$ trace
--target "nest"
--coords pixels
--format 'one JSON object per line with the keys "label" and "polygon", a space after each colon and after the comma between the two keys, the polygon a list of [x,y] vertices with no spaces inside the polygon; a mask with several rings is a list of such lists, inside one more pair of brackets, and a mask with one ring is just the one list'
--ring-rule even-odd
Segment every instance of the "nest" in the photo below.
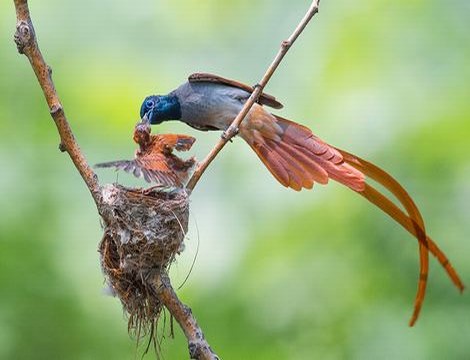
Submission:
{"label": "nest", "polygon": [[155,280],[157,276],[168,271],[169,266],[175,258],[184,248],[183,240],[187,231],[189,211],[189,197],[185,190],[168,191],[160,190],[146,191],[125,188],[117,185],[107,185],[102,188],[103,202],[102,215],[104,223],[104,235],[99,248],[102,269],[112,293],[119,298],[129,319],[129,331],[134,333],[138,338],[153,331],[161,311],[162,305],[155,290]]}

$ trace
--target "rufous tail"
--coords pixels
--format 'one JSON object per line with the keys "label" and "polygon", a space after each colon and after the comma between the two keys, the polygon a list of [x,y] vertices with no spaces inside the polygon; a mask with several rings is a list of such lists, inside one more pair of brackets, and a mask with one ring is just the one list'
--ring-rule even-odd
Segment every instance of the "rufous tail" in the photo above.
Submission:
{"label": "rufous tail", "polygon": [[[386,213],[417,239],[419,244],[420,264],[420,272],[413,314],[409,323],[411,327],[417,320],[425,296],[429,266],[428,259],[428,250],[437,258],[457,288],[462,291],[464,286],[457,273],[447,258],[431,238],[427,237],[423,219],[415,203],[403,187],[390,175],[378,167],[358,157],[347,152],[333,147],[324,142],[312,133],[308,128],[286,119],[268,113],[260,106],[255,104],[249,116],[242,124],[240,128],[240,135],[249,144],[272,174],[280,183],[297,191],[303,188],[311,189],[315,181],[325,185],[330,178],[352,189]],[[407,215],[389,199],[372,186],[366,182],[366,178],[370,178],[384,187],[394,195],[405,210]]]}
{"label": "rufous tail", "polygon": [[463,292],[464,286],[459,276],[443,252],[431,238],[426,235],[423,218],[414,202],[405,189],[391,176],[382,169],[367,161],[340,149],[337,149],[343,156],[345,162],[353,166],[362,172],[367,176],[383,186],[397,198],[408,214],[408,216],[391,201],[368,183],[364,190],[358,193],[385,212],[409,232],[416,237],[419,242],[420,258],[420,273],[414,311],[409,323],[412,327],[417,319],[424,299],[428,274],[428,259],[427,250],[431,251],[443,267],[456,287]]}

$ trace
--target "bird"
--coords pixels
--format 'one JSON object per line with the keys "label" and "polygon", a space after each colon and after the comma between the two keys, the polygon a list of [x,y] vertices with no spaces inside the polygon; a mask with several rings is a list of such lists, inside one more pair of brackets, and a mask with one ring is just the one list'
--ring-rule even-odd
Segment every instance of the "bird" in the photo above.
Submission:
{"label": "bird", "polygon": [[[465,288],[458,274],[444,253],[426,233],[423,217],[414,201],[402,185],[383,169],[357,156],[326,143],[305,126],[271,113],[267,108],[280,109],[284,106],[273,96],[263,92],[240,124],[238,134],[252,149],[278,182],[288,188],[298,191],[312,188],[315,183],[326,185],[330,178],[349,188],[363,197],[387,214],[418,240],[420,261],[420,271],[413,312],[408,325],[413,326],[418,318],[426,292],[429,265],[428,252],[435,256],[449,276],[454,285],[462,292]],[[140,109],[140,118],[147,117],[152,125],[160,124],[165,121],[178,120],[198,130],[205,131],[219,130],[224,132],[230,126],[256,87],[210,73],[196,73],[189,76],[188,80],[174,90],[165,95],[150,95],[145,98]],[[404,210],[374,187],[369,180],[377,182],[394,195]]]}
{"label": "bird", "polygon": [[133,139],[139,146],[135,153],[134,160],[124,160],[114,161],[96,164],[95,167],[100,168],[106,168],[113,167],[117,169],[121,169],[132,174],[137,177],[142,177],[149,183],[153,182],[162,187],[174,187],[181,188],[187,180],[196,163],[194,156],[184,161],[174,154],[172,150],[183,151],[188,151],[192,146],[196,139],[188,135],[176,134],[151,134],[151,128],[148,119],[144,117],[134,128]]}

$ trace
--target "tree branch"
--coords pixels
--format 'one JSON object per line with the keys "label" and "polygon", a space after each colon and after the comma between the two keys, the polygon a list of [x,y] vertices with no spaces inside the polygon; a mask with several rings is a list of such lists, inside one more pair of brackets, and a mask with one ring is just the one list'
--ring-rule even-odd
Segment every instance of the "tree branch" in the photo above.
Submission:
{"label": "tree branch", "polygon": [[27,0],[14,0],[17,17],[16,31],[14,38],[19,53],[25,55],[30,62],[45,96],[52,117],[55,123],[59,133],[61,141],[59,147],[60,151],[66,151],[85,182],[99,210],[101,200],[101,193],[98,179],[96,175],[88,164],[77,143],[66,117],[61,103],[58,96],[51,76],[52,70],[46,63],[38,46],[34,29],[30,15]]}
{"label": "tree branch", "polygon": [[191,309],[183,304],[178,298],[171,285],[167,275],[160,275],[156,277],[154,287],[159,298],[179,324],[183,331],[188,341],[188,346],[191,359],[210,360],[219,360],[218,356],[215,354],[206,340],[202,331],[192,314]]}
{"label": "tree branch", "polygon": [[289,38],[281,43],[280,49],[259,83],[255,85],[254,91],[244,105],[242,109],[233,121],[229,128],[223,133],[221,138],[204,160],[201,162],[189,181],[186,188],[192,191],[207,168],[230,139],[234,137],[238,133],[238,129],[241,123],[259,97],[265,87],[278,67],[284,57],[290,48],[308,24],[314,15],[318,12],[320,0],[313,0],[312,3],[307,12]]}

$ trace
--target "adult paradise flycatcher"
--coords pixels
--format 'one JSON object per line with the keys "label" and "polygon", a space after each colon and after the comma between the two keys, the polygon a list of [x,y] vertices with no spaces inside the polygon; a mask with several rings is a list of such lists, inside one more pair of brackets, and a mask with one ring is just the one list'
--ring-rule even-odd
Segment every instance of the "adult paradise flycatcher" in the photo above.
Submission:
{"label": "adult paradise flycatcher", "polygon": [[[425,296],[428,273],[428,250],[432,253],[441,264],[457,288],[462,291],[464,286],[457,273],[445,255],[431,238],[427,236],[423,219],[415,203],[403,187],[388,173],[371,163],[347,152],[330,145],[320,139],[304,126],[270,113],[264,106],[279,109],[283,106],[273,96],[263,93],[239,126],[239,134],[251,147],[274,177],[284,186],[299,191],[303,188],[311,189],[315,182],[326,185],[332,179],[346,186],[364,197],[391,217],[418,240],[420,257],[420,272],[413,314],[410,320],[411,327],[417,319]],[[215,75],[204,73],[197,73],[190,76],[186,82],[167,95],[150,95],[143,101],[140,112],[141,119],[146,115],[152,124],[158,124],[170,120],[179,120],[198,130],[218,130],[225,131],[230,125],[254,90],[251,86]],[[388,198],[366,181],[372,179],[386,188],[398,199],[406,213],[397,206]]]}

